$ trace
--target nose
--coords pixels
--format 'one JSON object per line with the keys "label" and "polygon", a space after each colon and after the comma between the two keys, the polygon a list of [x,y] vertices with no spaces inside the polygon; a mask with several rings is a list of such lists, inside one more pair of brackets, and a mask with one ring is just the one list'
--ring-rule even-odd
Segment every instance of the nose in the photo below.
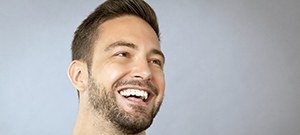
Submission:
{"label": "nose", "polygon": [[136,79],[147,80],[151,80],[152,78],[152,73],[148,63],[146,60],[139,60],[141,61],[136,61],[132,68],[131,75],[132,78]]}

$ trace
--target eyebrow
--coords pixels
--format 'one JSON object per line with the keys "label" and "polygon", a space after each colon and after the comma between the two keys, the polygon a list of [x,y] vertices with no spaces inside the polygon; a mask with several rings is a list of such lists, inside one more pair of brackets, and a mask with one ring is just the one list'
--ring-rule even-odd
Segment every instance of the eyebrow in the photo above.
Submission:
{"label": "eyebrow", "polygon": [[[127,47],[137,50],[138,48],[138,46],[136,44],[124,41],[118,41],[116,42],[115,42],[111,44],[103,50],[106,51],[108,51],[113,49],[117,47]],[[162,51],[157,49],[153,49],[149,52],[153,54],[160,55],[163,59],[163,63],[165,63],[165,57]]]}
{"label": "eyebrow", "polygon": [[106,47],[104,51],[108,51],[117,47],[123,47],[121,46],[125,47],[128,47],[134,49],[138,49],[137,45],[135,45],[135,44],[123,41],[119,41],[115,42],[111,44],[107,47]]}
{"label": "eyebrow", "polygon": [[157,49],[152,49],[151,53],[159,55],[163,58],[163,63],[165,63],[165,57],[162,51],[161,51]]}

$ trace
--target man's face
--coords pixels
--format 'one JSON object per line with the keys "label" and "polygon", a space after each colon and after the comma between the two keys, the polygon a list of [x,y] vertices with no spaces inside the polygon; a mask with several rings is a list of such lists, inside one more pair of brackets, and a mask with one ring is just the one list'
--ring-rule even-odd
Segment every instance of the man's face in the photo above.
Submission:
{"label": "man's face", "polygon": [[97,112],[111,122],[118,128],[128,133],[135,133],[143,131],[150,126],[154,117],[158,111],[163,98],[165,85],[163,68],[164,58],[160,50],[159,41],[156,34],[149,24],[137,17],[133,16],[124,16],[104,22],[100,27],[100,35],[95,44],[91,69],[89,79],[89,102]]}

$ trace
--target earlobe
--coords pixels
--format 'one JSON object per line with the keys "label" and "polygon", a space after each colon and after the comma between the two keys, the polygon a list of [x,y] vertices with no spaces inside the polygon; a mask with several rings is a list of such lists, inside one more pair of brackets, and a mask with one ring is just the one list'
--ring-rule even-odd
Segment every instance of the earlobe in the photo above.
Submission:
{"label": "earlobe", "polygon": [[73,85],[78,91],[82,91],[86,90],[87,86],[88,77],[87,64],[78,60],[73,60],[75,61],[72,61],[68,69],[68,74],[69,78],[71,81]]}

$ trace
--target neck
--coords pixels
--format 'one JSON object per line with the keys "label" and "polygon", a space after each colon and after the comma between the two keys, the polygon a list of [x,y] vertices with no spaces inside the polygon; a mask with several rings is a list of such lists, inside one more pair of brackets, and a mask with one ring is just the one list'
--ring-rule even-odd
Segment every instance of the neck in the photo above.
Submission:
{"label": "neck", "polygon": [[[80,106],[78,115],[74,130],[72,135],[127,135],[127,134],[120,131],[115,128],[110,122],[106,120],[101,116],[100,116],[93,111],[94,110],[88,107]],[[145,135],[146,134],[145,131],[144,131],[134,135]],[[133,135],[134,134],[131,134],[129,135]]]}

